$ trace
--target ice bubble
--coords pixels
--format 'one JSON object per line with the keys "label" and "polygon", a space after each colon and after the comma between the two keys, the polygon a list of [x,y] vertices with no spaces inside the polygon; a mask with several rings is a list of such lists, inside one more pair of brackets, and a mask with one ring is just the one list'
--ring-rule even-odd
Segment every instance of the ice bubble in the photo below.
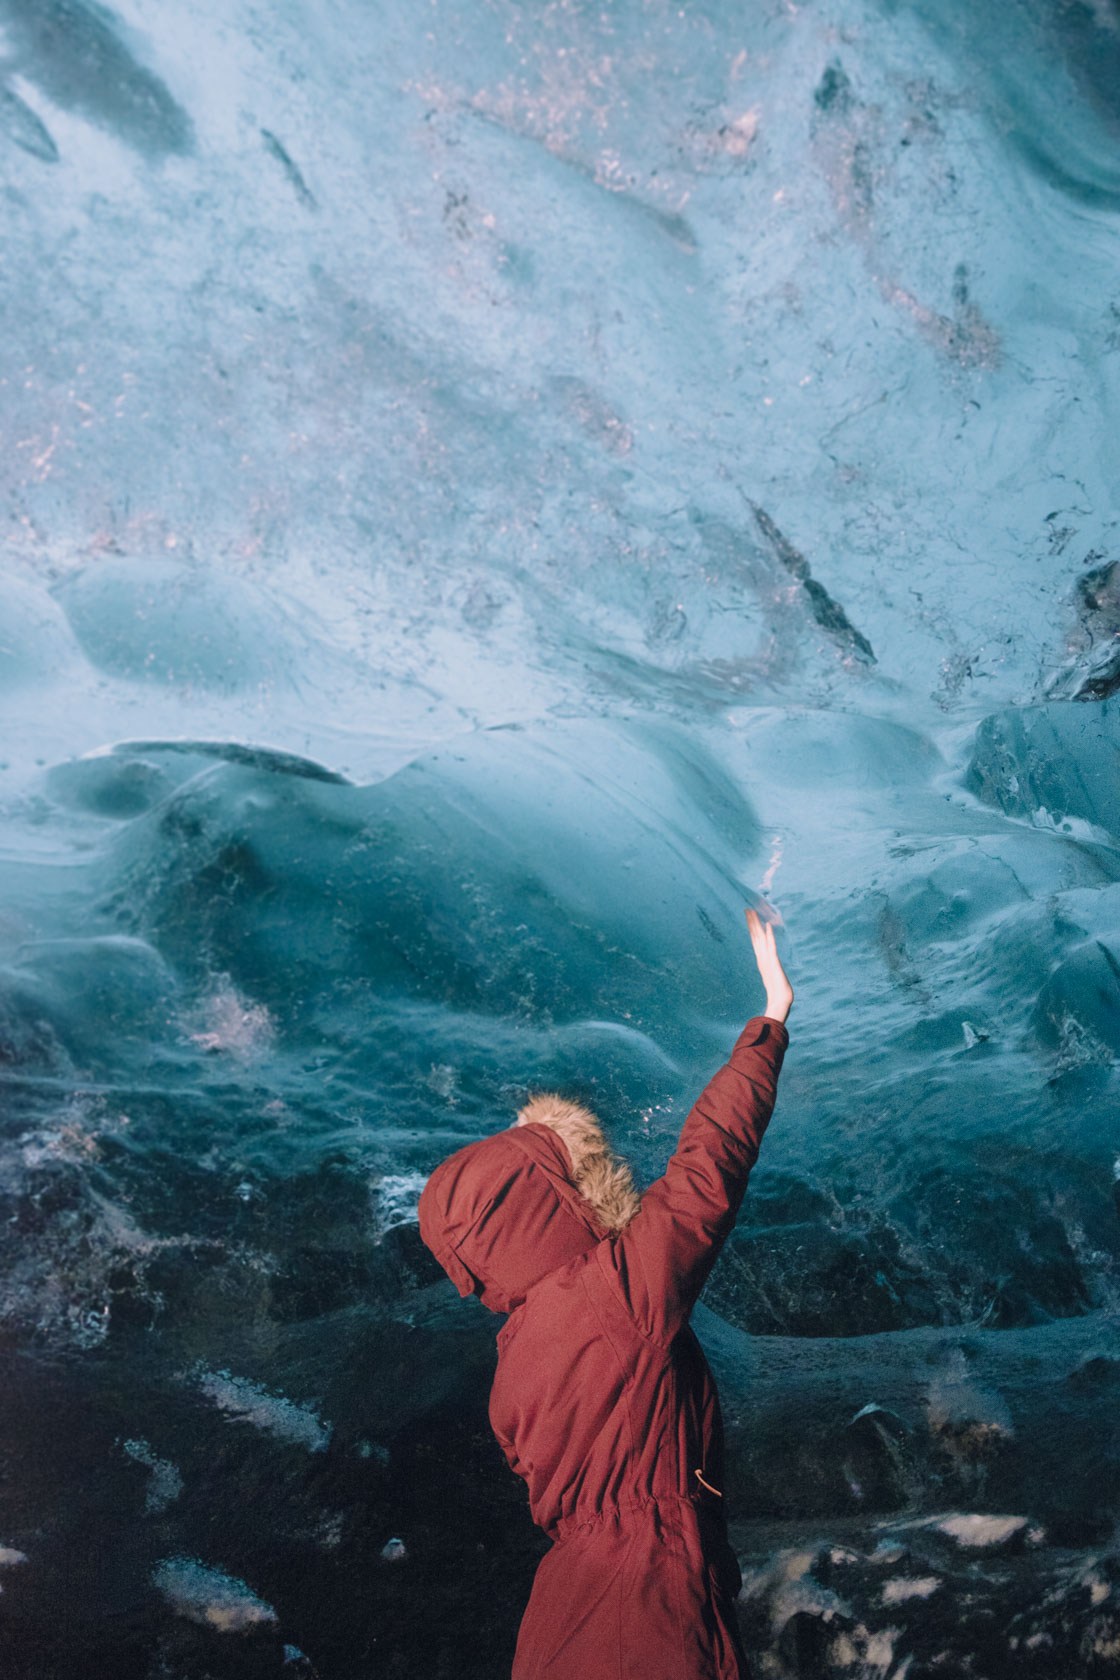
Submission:
{"label": "ice bubble", "polygon": [[276,1622],[276,1613],[242,1581],[191,1558],[171,1557],[158,1564],[153,1573],[153,1583],[179,1615],[224,1633],[244,1632],[262,1624]]}

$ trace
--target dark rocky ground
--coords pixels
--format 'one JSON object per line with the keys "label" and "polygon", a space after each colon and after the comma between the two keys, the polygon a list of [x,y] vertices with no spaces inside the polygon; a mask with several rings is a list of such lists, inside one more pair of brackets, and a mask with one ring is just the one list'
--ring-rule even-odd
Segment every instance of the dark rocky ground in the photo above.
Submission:
{"label": "dark rocky ground", "polygon": [[[319,1413],[190,1363],[169,1378],[166,1357],[143,1364],[141,1331],[67,1359],[9,1344],[0,1396],[0,1584],[0,1672],[17,1680],[258,1680],[300,1675],[326,1680],[497,1680],[508,1674],[518,1622],[543,1545],[486,1420],[495,1321],[439,1284],[419,1284],[395,1314],[350,1309],[274,1333],[269,1359],[286,1395],[316,1393]],[[1120,1552],[1116,1540],[1119,1357],[1115,1321],[1097,1313],[1029,1332],[913,1331],[841,1340],[746,1337],[700,1307],[696,1321],[722,1385],[728,1431],[731,1534],[743,1566],[742,1629],[758,1675],[781,1680],[1003,1680],[1097,1680],[1120,1662]]]}

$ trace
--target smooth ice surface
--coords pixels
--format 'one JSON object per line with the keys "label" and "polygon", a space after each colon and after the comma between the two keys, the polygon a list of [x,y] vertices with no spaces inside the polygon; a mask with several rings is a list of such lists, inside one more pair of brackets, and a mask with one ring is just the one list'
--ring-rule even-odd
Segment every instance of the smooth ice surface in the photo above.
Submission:
{"label": "smooth ice surface", "polygon": [[[19,1672],[92,1676],[505,1674],[537,1544],[484,1430],[494,1324],[437,1278],[414,1225],[424,1175],[456,1144],[509,1123],[530,1090],[557,1086],[595,1107],[645,1179],[661,1169],[691,1098],[762,1000],[741,911],[765,898],[797,993],[777,1114],[746,1207],[697,1320],[721,1367],[747,1591],[744,1632],[774,1673],[941,1673],[949,1660],[1043,1676],[1108,1664],[1119,1501],[1120,586],[1114,438],[1120,433],[1120,15],[1113,0],[853,0],[576,3],[0,0],[0,710],[0,1312],[10,1355],[0,1425],[22,1470],[0,1486],[4,1604]],[[972,1591],[942,1518],[994,1537],[1006,1511],[991,1616],[1016,1642],[991,1651],[953,1606]],[[908,1563],[883,1562],[875,1526],[903,1514]]]}

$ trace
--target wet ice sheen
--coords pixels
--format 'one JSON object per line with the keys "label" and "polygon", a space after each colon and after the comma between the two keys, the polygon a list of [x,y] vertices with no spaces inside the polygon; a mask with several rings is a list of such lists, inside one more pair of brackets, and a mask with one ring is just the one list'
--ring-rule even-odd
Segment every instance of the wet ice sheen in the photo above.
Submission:
{"label": "wet ice sheen", "polygon": [[697,1318],[725,1390],[748,1644],[786,1675],[972,1672],[1104,1673],[1116,1646],[1120,1212],[1114,1176],[1120,1009],[1120,572],[1113,495],[1120,333],[1115,5],[822,0],[813,6],[283,7],[0,0],[0,160],[6,207],[0,351],[0,706],[0,1311],[13,1348],[0,1419],[24,1472],[1,1490],[5,1605],[16,1605],[26,1672],[351,1675],[377,1656],[410,1672],[502,1673],[534,1554],[522,1507],[486,1455],[484,1405],[494,1328],[442,1284],[416,1235],[415,1194],[442,1153],[511,1119],[529,1090],[557,1086],[595,1107],[646,1178],[660,1170],[690,1099],[761,999],[741,915],[760,890],[775,902],[797,999],[777,1115],[743,1215]]}

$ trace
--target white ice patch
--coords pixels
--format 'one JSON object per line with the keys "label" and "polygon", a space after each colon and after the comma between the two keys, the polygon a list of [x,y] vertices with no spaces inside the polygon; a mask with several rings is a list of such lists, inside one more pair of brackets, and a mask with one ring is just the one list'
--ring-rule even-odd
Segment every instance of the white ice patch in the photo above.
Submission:
{"label": "white ice patch", "polygon": [[899,1578],[885,1582],[882,1591],[882,1602],[884,1606],[896,1605],[914,1598],[927,1598],[941,1586],[941,1580],[936,1577],[924,1577],[920,1578]]}
{"label": "white ice patch", "polygon": [[399,1226],[417,1223],[419,1197],[427,1181],[427,1175],[415,1171],[401,1174],[383,1176],[373,1186],[376,1222],[381,1235]]}
{"label": "white ice patch", "polygon": [[756,1602],[769,1596],[769,1613],[772,1632],[775,1640],[793,1615],[804,1613],[830,1621],[837,1615],[846,1615],[849,1609],[836,1593],[816,1582],[810,1573],[817,1555],[816,1550],[790,1550],[782,1549],[755,1571],[745,1571],[739,1598],[741,1602]]}
{"label": "white ice patch", "polygon": [[[864,1659],[868,1671],[873,1674],[877,1671],[885,1675],[893,1662],[895,1641],[898,1637],[898,1629],[888,1628],[877,1631],[869,1636],[865,1650]],[[906,1665],[896,1673],[901,1680],[909,1664],[908,1659]]]}
{"label": "white ice patch", "polygon": [[189,1035],[192,1041],[205,1051],[213,1053],[227,1053],[244,1060],[267,1050],[274,1038],[275,1026],[269,1010],[263,1004],[251,1004],[240,994],[227,974],[219,976],[214,990],[199,1008],[197,1026]]}
{"label": "white ice patch", "polygon": [[310,1407],[300,1405],[284,1396],[275,1394],[245,1378],[235,1377],[226,1370],[215,1372],[202,1367],[193,1371],[190,1376],[204,1395],[226,1413],[230,1422],[244,1422],[290,1444],[300,1446],[313,1453],[325,1450],[331,1438],[332,1427],[322,1421]]}
{"label": "white ice patch", "polygon": [[242,1632],[277,1619],[275,1611],[263,1601],[243,1582],[219,1570],[207,1567],[196,1560],[182,1557],[164,1559],[153,1571],[153,1583],[177,1613],[191,1620],[227,1633]]}
{"label": "white ice patch", "polygon": [[937,1529],[951,1538],[964,1548],[981,1549],[1003,1544],[1027,1527],[1027,1519],[1019,1516],[998,1516],[979,1514],[956,1514],[936,1522]]}
{"label": "white ice patch", "polygon": [[124,1451],[136,1462],[151,1470],[144,1510],[150,1514],[159,1514],[180,1495],[183,1488],[182,1476],[174,1464],[167,1460],[159,1458],[148,1443],[142,1439],[130,1439],[122,1443]]}
{"label": "white ice patch", "polygon": [[14,1548],[0,1545],[0,1566],[8,1566],[22,1564],[28,1561],[26,1553]]}
{"label": "white ice patch", "polygon": [[1113,845],[1113,838],[1106,829],[1085,819],[1060,812],[1052,812],[1044,806],[1039,806],[1028,815],[1031,826],[1048,831],[1067,835],[1084,844]]}

